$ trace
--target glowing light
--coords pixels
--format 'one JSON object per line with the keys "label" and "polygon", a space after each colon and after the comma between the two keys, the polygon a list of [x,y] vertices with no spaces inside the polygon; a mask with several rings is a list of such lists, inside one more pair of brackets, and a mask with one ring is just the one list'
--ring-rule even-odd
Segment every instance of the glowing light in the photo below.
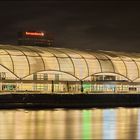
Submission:
{"label": "glowing light", "polygon": [[25,32],[26,35],[35,36],[44,36],[44,33],[42,32]]}
{"label": "glowing light", "polygon": [[92,130],[92,127],[91,129],[92,124],[91,117],[92,119],[92,114],[91,110],[84,110],[82,113],[83,120],[82,123],[82,127],[83,125],[82,130],[82,139],[91,139],[92,133],[91,134]]}

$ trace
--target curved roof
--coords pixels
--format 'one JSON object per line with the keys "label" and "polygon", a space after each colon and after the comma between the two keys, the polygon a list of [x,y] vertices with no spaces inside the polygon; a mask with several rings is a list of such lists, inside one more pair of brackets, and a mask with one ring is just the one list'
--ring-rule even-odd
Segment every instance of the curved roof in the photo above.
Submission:
{"label": "curved roof", "polygon": [[0,69],[4,68],[8,71],[13,74],[18,78],[23,78],[34,73],[42,71],[59,71],[73,76],[79,80],[82,80],[92,75],[100,73],[114,73],[123,76],[128,79],[128,80],[133,81],[139,78],[140,76],[140,54],[138,53],[126,53],[122,52],[106,51],[98,51],[84,50],[86,51],[73,49],[63,48],[42,47],[32,46],[26,46],[4,45],[0,45]]}

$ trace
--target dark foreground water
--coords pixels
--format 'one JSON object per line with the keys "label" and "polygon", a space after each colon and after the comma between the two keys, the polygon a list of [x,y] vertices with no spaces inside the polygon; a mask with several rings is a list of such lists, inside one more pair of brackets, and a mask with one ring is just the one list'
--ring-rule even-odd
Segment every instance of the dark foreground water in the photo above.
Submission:
{"label": "dark foreground water", "polygon": [[130,109],[126,108],[104,109],[92,109],[74,110],[56,109],[48,110],[50,109],[42,110],[25,110],[21,109],[17,110],[0,110],[0,139],[140,139],[140,108],[132,108]]}

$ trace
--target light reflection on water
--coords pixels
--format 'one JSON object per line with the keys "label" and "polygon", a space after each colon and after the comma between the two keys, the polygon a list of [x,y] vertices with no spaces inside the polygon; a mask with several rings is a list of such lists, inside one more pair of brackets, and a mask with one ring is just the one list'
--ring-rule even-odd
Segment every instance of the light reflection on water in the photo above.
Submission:
{"label": "light reflection on water", "polygon": [[96,109],[74,110],[65,110],[63,109],[49,110],[0,110],[0,139],[140,139],[140,108],[115,108],[113,109]]}

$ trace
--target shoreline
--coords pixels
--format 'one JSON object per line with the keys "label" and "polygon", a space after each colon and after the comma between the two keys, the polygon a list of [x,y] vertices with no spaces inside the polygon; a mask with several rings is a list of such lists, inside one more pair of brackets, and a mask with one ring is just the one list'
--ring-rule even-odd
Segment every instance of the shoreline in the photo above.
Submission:
{"label": "shoreline", "polygon": [[4,109],[21,108],[33,109],[50,108],[82,108],[80,109],[89,108],[105,108],[124,107],[140,107],[140,94],[135,94],[137,93],[131,94],[87,94],[43,94],[37,94],[39,93],[33,94],[28,94],[13,93],[9,94],[1,94],[0,97],[0,109]]}

